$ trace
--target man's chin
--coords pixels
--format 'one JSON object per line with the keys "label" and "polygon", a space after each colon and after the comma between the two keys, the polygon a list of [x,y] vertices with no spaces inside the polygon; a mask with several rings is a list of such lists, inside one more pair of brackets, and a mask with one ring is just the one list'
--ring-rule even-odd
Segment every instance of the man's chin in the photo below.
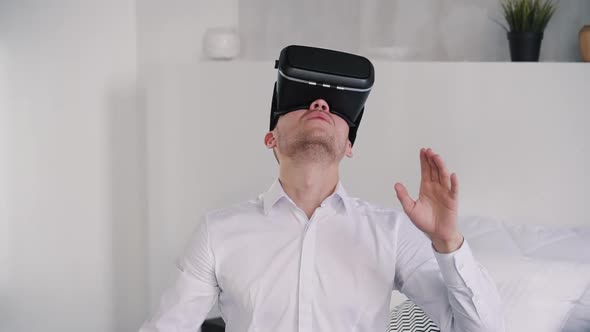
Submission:
{"label": "man's chin", "polygon": [[306,145],[321,145],[332,146],[334,143],[334,138],[324,131],[308,131],[298,140]]}
{"label": "man's chin", "polygon": [[310,140],[305,140],[301,142],[301,145],[304,146],[313,146],[322,147],[326,149],[327,150],[331,150],[333,147],[331,143],[331,142],[325,140],[309,139]]}
{"label": "man's chin", "polygon": [[321,126],[317,126],[309,128],[308,128],[304,131],[301,133],[303,137],[310,139],[320,140],[324,140],[328,141],[334,139],[330,133],[325,130],[326,129]]}
{"label": "man's chin", "polygon": [[304,140],[300,141],[298,145],[299,145],[300,149],[305,150],[312,151],[316,151],[329,154],[333,154],[336,150],[336,146],[334,145],[334,141],[328,138],[322,137],[309,137]]}

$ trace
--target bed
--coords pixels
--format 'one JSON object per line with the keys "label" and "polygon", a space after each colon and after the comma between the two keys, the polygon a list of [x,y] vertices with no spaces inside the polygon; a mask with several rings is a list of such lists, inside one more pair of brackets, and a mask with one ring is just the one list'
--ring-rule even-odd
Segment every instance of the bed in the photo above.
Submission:
{"label": "bed", "polygon": [[[489,272],[495,281],[504,305],[504,317],[506,322],[507,332],[528,331],[545,332],[590,332],[590,226],[555,226],[520,224],[482,216],[461,216],[459,220],[459,225],[470,245],[476,258]],[[394,294],[392,301],[392,311],[388,330],[397,332],[414,331],[438,331],[419,308],[401,294]]]}

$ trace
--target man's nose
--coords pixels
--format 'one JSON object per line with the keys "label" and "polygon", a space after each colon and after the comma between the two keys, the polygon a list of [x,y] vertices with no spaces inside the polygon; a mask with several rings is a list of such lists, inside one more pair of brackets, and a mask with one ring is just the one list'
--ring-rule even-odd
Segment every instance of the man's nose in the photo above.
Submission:
{"label": "man's nose", "polygon": [[320,110],[322,111],[329,112],[329,106],[327,102],[325,100],[321,99],[316,99],[318,100],[314,100],[310,105],[310,110]]}

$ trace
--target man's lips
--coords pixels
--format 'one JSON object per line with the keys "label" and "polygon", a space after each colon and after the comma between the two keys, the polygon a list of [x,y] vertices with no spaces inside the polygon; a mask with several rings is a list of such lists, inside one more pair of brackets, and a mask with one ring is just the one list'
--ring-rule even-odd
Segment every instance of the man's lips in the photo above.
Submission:
{"label": "man's lips", "polygon": [[314,112],[307,116],[309,120],[316,119],[320,119],[325,121],[329,123],[332,123],[328,115],[327,115],[322,112],[318,111],[314,111]]}

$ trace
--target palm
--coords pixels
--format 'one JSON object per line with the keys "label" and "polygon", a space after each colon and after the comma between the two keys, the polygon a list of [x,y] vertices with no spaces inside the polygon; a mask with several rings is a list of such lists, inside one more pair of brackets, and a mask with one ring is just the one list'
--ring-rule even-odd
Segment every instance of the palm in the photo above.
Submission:
{"label": "palm", "polygon": [[399,199],[402,204],[404,211],[410,219],[417,227],[431,238],[435,238],[443,240],[449,239],[457,233],[458,188],[457,174],[449,174],[440,156],[435,154],[430,148],[426,150],[422,149],[420,153],[421,167],[421,180],[419,196],[417,200],[413,201],[408,194],[406,188],[401,184],[396,184],[395,188]]}

